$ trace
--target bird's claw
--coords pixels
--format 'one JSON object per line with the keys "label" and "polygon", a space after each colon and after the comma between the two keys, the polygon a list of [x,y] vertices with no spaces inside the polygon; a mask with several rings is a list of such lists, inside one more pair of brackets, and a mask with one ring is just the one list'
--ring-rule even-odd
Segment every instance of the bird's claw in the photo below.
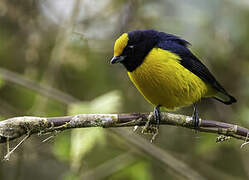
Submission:
{"label": "bird's claw", "polygon": [[192,116],[194,129],[198,129],[200,126],[200,119],[198,113],[196,104],[194,104],[194,111]]}
{"label": "bird's claw", "polygon": [[[154,108],[153,115],[154,116],[150,116],[148,119],[148,120],[142,130],[142,133],[145,134],[151,134],[153,135],[151,141],[152,142],[154,141],[159,132],[159,127],[161,119],[160,108],[160,106],[157,106]],[[151,124],[150,121],[151,123],[152,118],[154,118],[154,120],[156,123],[156,125]]]}

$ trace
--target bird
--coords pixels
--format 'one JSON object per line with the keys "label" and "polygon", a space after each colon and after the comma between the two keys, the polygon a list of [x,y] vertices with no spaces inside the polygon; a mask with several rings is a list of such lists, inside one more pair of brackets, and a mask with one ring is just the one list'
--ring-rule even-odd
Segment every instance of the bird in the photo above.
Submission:
{"label": "bird", "polygon": [[114,55],[110,62],[112,64],[120,63],[125,67],[128,72],[128,76],[138,90],[144,97],[146,100],[154,106],[153,114],[159,128],[161,117],[160,107],[162,107],[168,111],[174,111],[182,107],[193,105],[194,108],[192,116],[192,121],[194,128],[200,127],[199,115],[197,109],[197,103],[203,98],[213,98],[227,105],[234,103],[237,101],[234,97],[227,92],[211,73],[205,65],[189,50],[190,43],[178,36],[171,34],[150,29],[144,29],[140,30],[134,30],[123,34],[114,42]]}

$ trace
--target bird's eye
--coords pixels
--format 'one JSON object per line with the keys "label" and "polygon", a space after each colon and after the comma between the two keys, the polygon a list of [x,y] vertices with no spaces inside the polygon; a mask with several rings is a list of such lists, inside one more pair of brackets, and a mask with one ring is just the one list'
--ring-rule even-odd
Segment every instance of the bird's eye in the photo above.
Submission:
{"label": "bird's eye", "polygon": [[136,46],[132,45],[128,45],[127,47],[126,45],[124,52],[122,53],[126,53],[125,54],[130,56],[130,55],[134,54],[134,49],[135,51],[134,47]]}

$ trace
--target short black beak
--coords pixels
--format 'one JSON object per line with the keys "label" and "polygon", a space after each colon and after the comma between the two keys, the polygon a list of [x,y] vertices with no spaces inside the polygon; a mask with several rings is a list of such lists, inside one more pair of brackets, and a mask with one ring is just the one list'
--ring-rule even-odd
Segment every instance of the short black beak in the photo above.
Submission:
{"label": "short black beak", "polygon": [[125,56],[115,56],[111,59],[110,63],[113,64],[122,62],[125,58]]}

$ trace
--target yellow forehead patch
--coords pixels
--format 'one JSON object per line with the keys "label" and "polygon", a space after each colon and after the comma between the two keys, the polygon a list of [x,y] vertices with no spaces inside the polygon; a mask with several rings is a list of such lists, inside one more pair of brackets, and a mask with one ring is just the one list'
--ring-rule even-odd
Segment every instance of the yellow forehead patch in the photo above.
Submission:
{"label": "yellow forehead patch", "polygon": [[122,53],[124,49],[128,43],[129,37],[128,39],[128,35],[127,33],[123,33],[116,41],[114,47],[114,56],[120,56]]}

